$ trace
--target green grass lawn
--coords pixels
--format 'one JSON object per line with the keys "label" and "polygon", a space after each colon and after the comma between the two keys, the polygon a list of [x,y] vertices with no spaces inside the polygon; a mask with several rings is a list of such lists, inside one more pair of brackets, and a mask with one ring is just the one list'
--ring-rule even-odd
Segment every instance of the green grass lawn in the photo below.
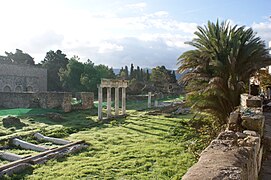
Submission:
{"label": "green grass lawn", "polygon": [[[148,111],[128,110],[129,117],[113,120],[108,123],[102,123],[97,121],[96,109],[89,111],[85,111],[73,112],[64,114],[65,121],[59,122],[54,122],[43,117],[32,117],[24,120],[27,124],[29,121],[29,128],[33,126],[40,127],[41,131],[46,135],[57,137],[64,137],[73,141],[80,140],[84,140],[90,145],[81,152],[62,159],[48,161],[45,165],[35,165],[33,169],[29,170],[23,174],[16,175],[7,179],[91,179],[180,179],[187,169],[197,161],[195,153],[201,151],[206,145],[209,139],[208,135],[200,134],[198,130],[194,128],[191,122],[192,115],[181,115],[169,118],[162,115],[148,115]],[[128,109],[142,109],[140,102],[134,103],[128,102]],[[12,152],[23,154],[31,154],[31,152],[14,149]],[[36,143],[30,136],[25,138]],[[1,164],[7,163],[2,160]]]}

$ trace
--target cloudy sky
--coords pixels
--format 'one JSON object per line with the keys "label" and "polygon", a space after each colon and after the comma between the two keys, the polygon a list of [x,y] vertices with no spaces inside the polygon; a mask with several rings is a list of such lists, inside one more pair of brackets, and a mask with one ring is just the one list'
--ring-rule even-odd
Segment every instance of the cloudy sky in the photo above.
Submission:
{"label": "cloudy sky", "polygon": [[142,67],[154,67],[160,65],[166,65],[167,68],[176,69],[176,59],[185,51],[192,48],[183,43],[192,39],[197,26],[206,24],[208,20],[215,21],[217,19],[224,20],[228,20],[232,23],[252,27],[262,39],[267,42],[271,40],[271,0],[172,0],[63,0],[1,0],[0,5],[1,9],[0,14],[1,29],[0,32],[0,55],[4,55],[4,51],[15,52],[15,49],[20,49],[34,57],[35,62],[37,63],[44,59],[46,52],[59,49],[69,57],[76,55],[80,57],[82,61],[91,60],[96,64],[105,64],[111,67],[118,68],[133,63]]}

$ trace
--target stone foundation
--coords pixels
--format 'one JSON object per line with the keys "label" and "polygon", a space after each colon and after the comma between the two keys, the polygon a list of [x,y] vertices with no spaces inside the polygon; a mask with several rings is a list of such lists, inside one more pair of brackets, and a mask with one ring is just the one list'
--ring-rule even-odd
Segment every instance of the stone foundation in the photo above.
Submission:
{"label": "stone foundation", "polygon": [[[46,92],[28,93],[24,93],[4,92],[0,92],[0,107],[3,108],[34,108],[53,109],[62,108],[64,112],[68,112],[72,110],[71,99],[72,101],[72,93],[70,92]],[[78,97],[76,97],[82,99],[82,104],[81,106],[76,108],[77,109],[89,109],[93,107],[94,98],[94,94],[91,92],[79,92],[81,93],[77,93]]]}

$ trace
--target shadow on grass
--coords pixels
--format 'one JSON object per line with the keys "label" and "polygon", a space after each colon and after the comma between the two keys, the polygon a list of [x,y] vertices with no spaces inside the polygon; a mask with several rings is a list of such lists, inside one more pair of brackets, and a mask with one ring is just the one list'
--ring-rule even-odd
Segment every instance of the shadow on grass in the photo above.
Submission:
{"label": "shadow on grass", "polygon": [[153,133],[145,131],[144,131],[140,129],[135,128],[126,126],[121,126],[124,128],[128,129],[133,130],[140,133],[145,134],[156,136],[162,137],[162,135],[161,134]]}
{"label": "shadow on grass", "polygon": [[132,124],[138,126],[145,127],[151,130],[156,130],[166,132],[169,130],[167,129],[165,129],[152,126],[144,124],[137,123],[133,122],[129,122],[129,124]]}
{"label": "shadow on grass", "polygon": [[[75,133],[79,131],[84,131],[93,128],[101,129],[111,127],[108,125],[114,125],[114,123],[119,124],[124,124],[126,120],[126,118],[124,117],[116,118],[106,121],[108,120],[99,121],[97,118],[97,108],[93,108],[89,110],[78,110],[66,113],[59,111],[48,111],[50,110],[45,111],[31,110],[18,117],[23,118],[27,118],[30,123],[35,127],[35,123],[42,123],[50,126],[59,125],[60,125],[60,127],[52,128],[46,128],[49,126],[45,126],[45,127],[40,129],[41,133],[47,136],[53,136],[51,137],[61,138],[66,137],[73,133]],[[61,116],[61,118],[55,120],[51,118],[47,115],[51,113],[56,113]]]}
{"label": "shadow on grass", "polygon": [[171,124],[158,122],[148,121],[144,121],[151,124],[155,124],[168,127],[172,127],[176,125],[175,124]]}

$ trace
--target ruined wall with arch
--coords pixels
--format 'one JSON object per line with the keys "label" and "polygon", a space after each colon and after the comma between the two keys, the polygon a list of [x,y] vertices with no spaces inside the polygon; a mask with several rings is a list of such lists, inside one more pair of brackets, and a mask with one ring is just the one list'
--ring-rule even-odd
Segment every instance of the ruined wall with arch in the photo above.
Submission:
{"label": "ruined wall with arch", "polygon": [[0,92],[40,92],[47,91],[47,71],[46,69],[33,66],[29,65],[4,64],[1,64],[0,67]]}

